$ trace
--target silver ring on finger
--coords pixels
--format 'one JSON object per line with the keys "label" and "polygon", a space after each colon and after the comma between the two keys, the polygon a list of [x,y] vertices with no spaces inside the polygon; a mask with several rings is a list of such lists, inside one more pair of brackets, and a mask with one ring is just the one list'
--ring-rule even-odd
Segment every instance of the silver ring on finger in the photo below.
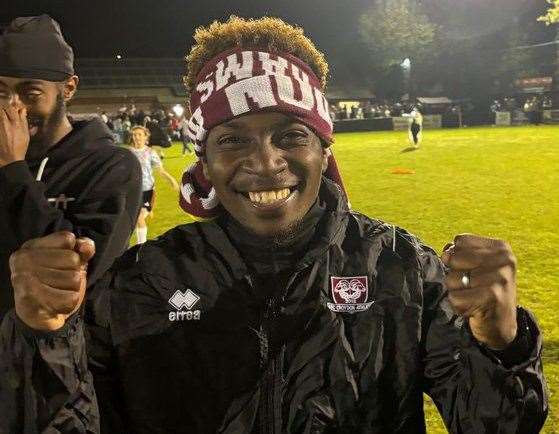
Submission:
{"label": "silver ring on finger", "polygon": [[460,280],[464,289],[466,289],[470,288],[471,282],[471,273],[470,271],[466,271],[464,272],[463,272]]}

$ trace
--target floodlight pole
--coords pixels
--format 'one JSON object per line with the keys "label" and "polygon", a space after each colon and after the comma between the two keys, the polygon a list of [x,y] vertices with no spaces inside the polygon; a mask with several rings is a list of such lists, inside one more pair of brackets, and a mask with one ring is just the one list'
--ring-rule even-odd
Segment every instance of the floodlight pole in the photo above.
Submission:
{"label": "floodlight pole", "polygon": [[412,64],[411,59],[407,57],[407,58],[404,59],[400,65],[402,69],[404,81],[404,91],[408,96],[410,102],[411,100],[411,72]]}
{"label": "floodlight pole", "polygon": [[557,32],[555,39],[558,42],[555,47],[555,71],[553,74],[553,80],[551,84],[552,88],[554,91],[552,98],[553,98],[553,108],[559,106],[559,24],[556,24]]}

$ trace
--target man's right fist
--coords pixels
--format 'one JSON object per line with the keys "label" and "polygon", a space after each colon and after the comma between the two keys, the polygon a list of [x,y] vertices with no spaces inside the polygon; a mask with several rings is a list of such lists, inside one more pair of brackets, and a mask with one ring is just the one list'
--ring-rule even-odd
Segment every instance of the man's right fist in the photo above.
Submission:
{"label": "man's right fist", "polygon": [[86,285],[87,262],[94,256],[95,246],[93,241],[87,238],[76,239],[75,235],[69,232],[58,232],[47,236],[27,241],[21,248],[12,254],[10,258],[11,279],[14,290],[16,315],[31,328],[46,331],[56,330],[62,327],[68,317],[78,310],[84,298]]}

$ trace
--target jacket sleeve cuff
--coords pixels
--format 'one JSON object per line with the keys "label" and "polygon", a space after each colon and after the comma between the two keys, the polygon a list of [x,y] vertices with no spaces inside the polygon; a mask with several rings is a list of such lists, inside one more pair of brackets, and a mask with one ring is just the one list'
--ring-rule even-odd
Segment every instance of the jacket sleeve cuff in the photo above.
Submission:
{"label": "jacket sleeve cuff", "polygon": [[507,368],[521,364],[529,359],[533,349],[536,345],[536,341],[530,327],[528,315],[525,310],[519,307],[517,310],[517,334],[515,338],[507,347],[502,350],[493,350],[487,349]]}
{"label": "jacket sleeve cuff", "polygon": [[471,337],[488,357],[507,369],[511,369],[526,364],[539,356],[539,349],[542,345],[538,345],[538,340],[539,332],[536,324],[527,311],[521,307],[517,307],[517,334],[515,338],[507,347],[502,350],[494,350],[489,348],[475,339],[468,328]]}
{"label": "jacket sleeve cuff", "polygon": [[16,315],[14,310],[13,314],[16,330],[30,343],[40,340],[51,340],[59,338],[68,338],[75,334],[75,333],[80,321],[80,316],[76,313],[69,317],[61,328],[53,331],[45,331],[33,329],[26,324]]}

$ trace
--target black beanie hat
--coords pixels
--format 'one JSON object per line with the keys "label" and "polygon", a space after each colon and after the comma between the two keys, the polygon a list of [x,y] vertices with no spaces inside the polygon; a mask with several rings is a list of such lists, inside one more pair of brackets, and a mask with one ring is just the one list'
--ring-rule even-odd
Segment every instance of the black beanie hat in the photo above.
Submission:
{"label": "black beanie hat", "polygon": [[64,39],[58,23],[47,15],[30,17],[18,17],[11,22],[0,37],[0,76],[35,79],[58,82],[65,80],[74,74],[73,62],[74,56],[72,49]]}

